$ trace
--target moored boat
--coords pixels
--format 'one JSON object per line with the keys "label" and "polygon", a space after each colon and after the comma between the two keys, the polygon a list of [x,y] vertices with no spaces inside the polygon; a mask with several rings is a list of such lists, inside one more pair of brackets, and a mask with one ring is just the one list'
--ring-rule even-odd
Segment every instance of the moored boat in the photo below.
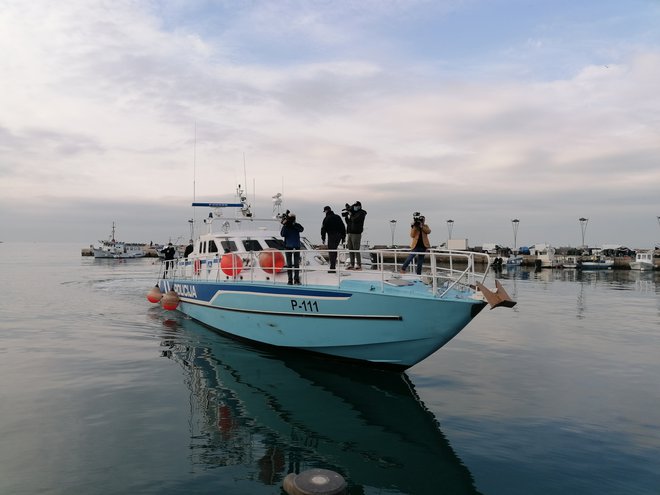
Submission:
{"label": "moored boat", "polygon": [[654,261],[654,250],[650,250],[648,251],[640,251],[636,252],[635,261],[630,262],[630,268],[633,270],[645,271],[649,271],[654,270],[655,266]]}
{"label": "moored boat", "polygon": [[144,257],[146,253],[142,244],[121,242],[115,239],[115,224],[113,221],[111,234],[107,240],[100,240],[100,246],[92,246],[94,258],[115,259],[127,259]]}
{"label": "moored boat", "polygon": [[523,261],[523,257],[518,255],[517,255],[506,258],[505,259],[505,265],[508,267],[516,267],[521,266]]}
{"label": "moored boat", "polygon": [[[163,306],[169,309],[177,308],[188,316],[226,334],[255,343],[284,348],[293,348],[334,357],[365,362],[378,366],[405,369],[421,361],[451,340],[487,305],[511,307],[515,304],[498,281],[494,292],[483,286],[490,264],[486,253],[432,249],[426,253],[428,268],[422,276],[397,272],[410,251],[393,249],[369,250],[373,262],[370,270],[347,270],[340,264],[331,271],[326,260],[327,250],[315,250],[306,239],[302,240],[299,269],[285,266],[285,250],[280,233],[280,223],[287,218],[279,209],[282,199],[278,196],[274,218],[254,218],[239,189],[240,203],[192,203],[216,210],[206,220],[208,231],[195,241],[193,251],[187,258],[177,260],[167,273],[160,272],[155,295],[150,292],[149,301],[156,302],[163,293]],[[230,221],[222,217],[223,208],[235,208],[238,215]],[[297,271],[298,285],[290,285],[288,271]],[[212,225],[215,220],[223,221],[220,232],[213,232]],[[394,264],[384,262],[385,256],[394,258]],[[450,263],[440,264],[441,257]]]}
{"label": "moored boat", "polygon": [[587,270],[591,270],[612,269],[614,265],[614,260],[601,257],[593,257],[589,258],[583,258],[577,261],[577,269]]}

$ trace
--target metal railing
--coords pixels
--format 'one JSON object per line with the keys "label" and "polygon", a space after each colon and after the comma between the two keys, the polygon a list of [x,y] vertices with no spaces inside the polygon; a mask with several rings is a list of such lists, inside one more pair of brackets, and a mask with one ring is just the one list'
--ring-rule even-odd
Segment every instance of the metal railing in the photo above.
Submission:
{"label": "metal railing", "polygon": [[[400,249],[370,249],[352,250],[303,249],[299,250],[274,250],[224,253],[215,253],[200,257],[174,260],[165,278],[164,268],[167,261],[162,260],[158,278],[207,281],[236,280],[252,282],[282,283],[287,277],[287,271],[294,268],[287,267],[283,261],[287,252],[300,254],[299,277],[301,284],[316,283],[316,278],[310,276],[315,273],[325,272],[322,284],[327,285],[329,281],[335,280],[334,285],[338,287],[347,274],[355,274],[356,278],[380,282],[382,292],[387,282],[393,279],[411,280],[420,279],[429,285],[433,294],[441,297],[457,286],[474,287],[477,282],[483,283],[490,268],[490,259],[486,253],[440,249],[430,249],[424,253]],[[345,264],[351,252],[362,258],[362,272],[348,269]],[[334,273],[330,273],[328,257],[330,252],[337,252],[338,258]],[[411,270],[415,269],[418,254],[424,256],[424,267],[421,275],[417,275]],[[401,272],[402,264],[410,255],[414,256],[407,271]],[[229,255],[234,262],[222,267],[222,258]],[[315,282],[308,282],[311,277]]]}

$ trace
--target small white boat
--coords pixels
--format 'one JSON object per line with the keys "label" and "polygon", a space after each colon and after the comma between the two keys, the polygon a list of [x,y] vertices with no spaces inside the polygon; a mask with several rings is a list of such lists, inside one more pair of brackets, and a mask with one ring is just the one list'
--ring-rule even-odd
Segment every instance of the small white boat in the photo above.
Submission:
{"label": "small white boat", "polygon": [[636,256],[634,261],[630,263],[630,268],[633,270],[646,271],[650,271],[654,270],[655,266],[653,256],[654,258],[654,250],[650,250],[648,251],[640,251],[636,252]]}
{"label": "small white boat", "polygon": [[[282,221],[290,217],[279,212],[281,195],[277,195],[276,212],[273,218],[257,218],[253,216],[240,189],[238,203],[192,203],[216,210],[206,220],[208,232],[198,237],[188,258],[178,259],[170,269],[159,274],[157,284],[146,296],[151,303],[161,302],[165,309],[176,309],[218,331],[251,343],[311,352],[337,358],[369,363],[379,367],[406,369],[424,359],[451,340],[488,304],[492,307],[511,307],[515,304],[497,280],[494,292],[483,285],[490,266],[487,253],[430,249],[426,254],[425,272],[419,277],[412,272],[398,273],[410,250],[376,249],[355,253],[372,257],[371,269],[349,270],[340,262],[333,271],[326,260],[327,250],[317,250],[303,237],[300,251],[285,250],[280,232]],[[236,208],[237,215],[230,220],[222,218],[222,208]],[[298,267],[286,267],[285,257],[293,258],[296,252],[300,260]],[[222,222],[220,233],[212,230],[213,220]],[[399,261],[385,263],[392,258]]]}
{"label": "small white boat", "polygon": [[545,244],[535,244],[531,249],[531,253],[536,256],[536,263],[542,268],[556,268],[559,264],[556,258],[555,253],[555,248],[549,245]]}
{"label": "small white boat", "polygon": [[142,244],[120,242],[115,239],[115,224],[113,221],[111,234],[107,240],[100,240],[100,246],[92,246],[94,258],[102,259],[128,259],[145,257],[146,253]]}

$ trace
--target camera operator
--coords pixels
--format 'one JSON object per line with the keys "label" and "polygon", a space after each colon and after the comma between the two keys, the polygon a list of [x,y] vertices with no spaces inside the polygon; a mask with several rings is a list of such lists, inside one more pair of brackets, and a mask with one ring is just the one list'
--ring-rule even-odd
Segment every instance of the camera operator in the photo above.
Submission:
{"label": "camera operator", "polygon": [[301,248],[300,233],[304,230],[303,226],[296,222],[296,215],[287,210],[281,217],[282,228],[281,229],[281,235],[284,239],[288,281],[288,285],[296,284],[300,284],[299,266],[300,260],[300,246]]}
{"label": "camera operator", "polygon": [[408,266],[416,256],[416,273],[421,276],[422,270],[422,266],[424,261],[425,255],[415,253],[425,253],[430,246],[428,235],[431,231],[430,227],[425,222],[425,217],[418,212],[413,213],[413,222],[411,225],[410,237],[411,237],[411,252],[401,267],[401,273],[406,273]]}
{"label": "camera operator", "polygon": [[346,268],[349,270],[354,269],[361,270],[361,253],[359,252],[361,248],[361,237],[364,227],[364,223],[367,212],[362,209],[361,201],[357,201],[352,205],[346,204],[342,214],[346,222],[347,238],[346,246],[349,251],[350,265]]}

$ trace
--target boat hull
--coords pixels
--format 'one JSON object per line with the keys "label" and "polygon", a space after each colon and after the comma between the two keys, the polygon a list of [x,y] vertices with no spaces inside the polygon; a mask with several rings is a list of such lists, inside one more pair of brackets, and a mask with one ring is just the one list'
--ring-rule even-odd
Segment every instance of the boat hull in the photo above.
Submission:
{"label": "boat hull", "polygon": [[577,267],[583,270],[603,270],[612,269],[615,263],[611,260],[606,260],[604,261],[584,261]]}
{"label": "boat hull", "polygon": [[443,346],[463,329],[486,306],[484,301],[472,298],[423,296],[407,289],[411,295],[401,295],[395,287],[382,292],[375,292],[371,284],[365,283],[363,288],[354,282],[350,288],[329,288],[321,286],[285,286],[263,283],[181,281],[162,279],[159,284],[162,291],[175,290],[181,301],[178,310],[194,319],[221,332],[248,341],[283,348],[294,348],[340,358],[368,362],[377,366],[405,369],[417,363]]}
{"label": "boat hull", "polygon": [[630,267],[632,270],[645,271],[650,271],[654,270],[655,267],[653,263],[649,262],[644,262],[636,261],[630,263]]}

